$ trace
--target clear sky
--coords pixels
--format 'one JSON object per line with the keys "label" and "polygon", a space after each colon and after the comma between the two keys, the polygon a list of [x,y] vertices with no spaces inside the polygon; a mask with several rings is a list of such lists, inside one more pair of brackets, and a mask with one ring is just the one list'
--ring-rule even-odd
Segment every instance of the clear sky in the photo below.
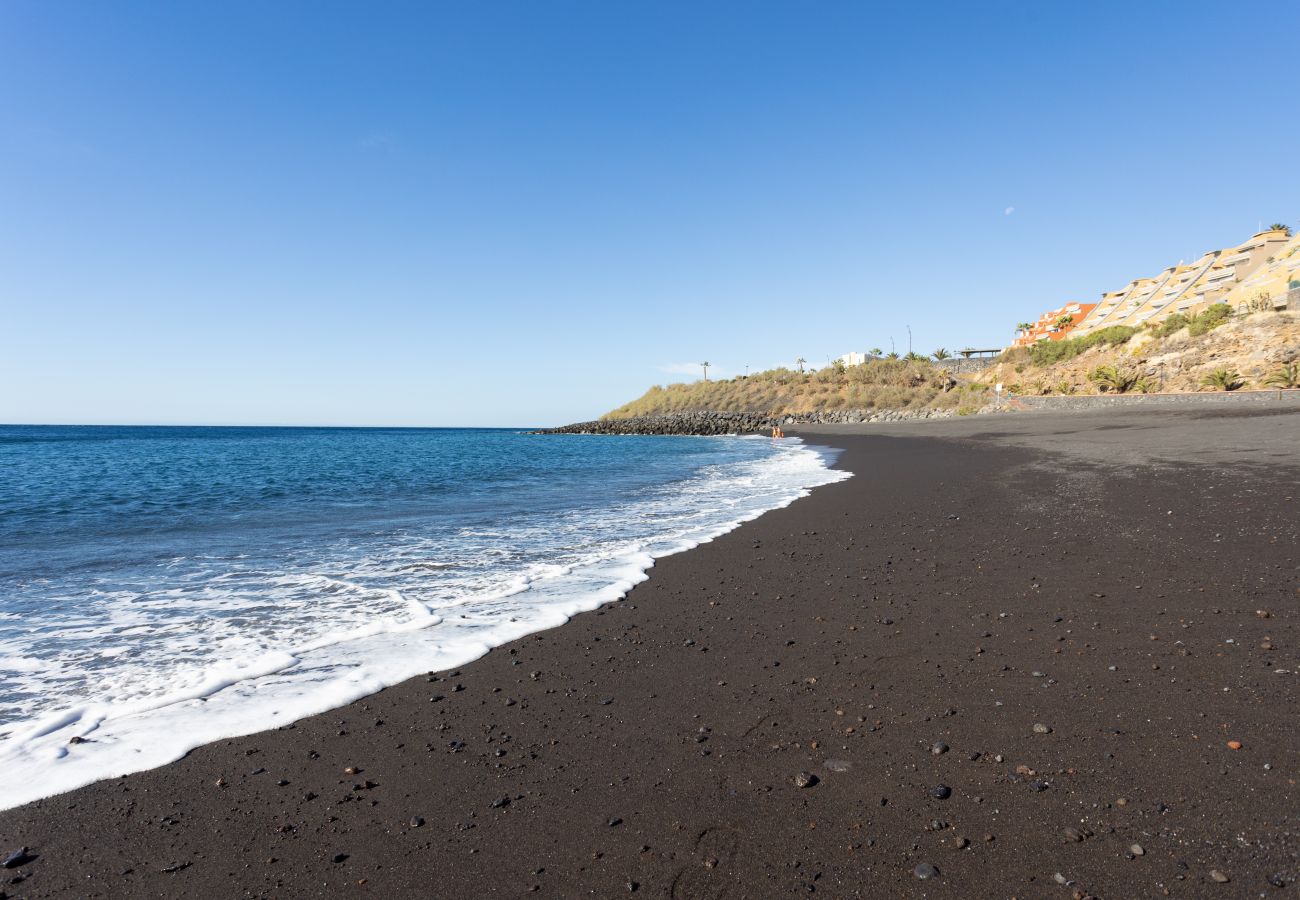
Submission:
{"label": "clear sky", "polygon": [[0,422],[525,425],[591,418],[705,358],[723,375],[876,347],[920,350],[1006,344],[1017,322],[1248,237],[1260,223],[1300,219],[1297,92],[1300,4],[1143,3],[592,2],[98,2],[0,1]]}

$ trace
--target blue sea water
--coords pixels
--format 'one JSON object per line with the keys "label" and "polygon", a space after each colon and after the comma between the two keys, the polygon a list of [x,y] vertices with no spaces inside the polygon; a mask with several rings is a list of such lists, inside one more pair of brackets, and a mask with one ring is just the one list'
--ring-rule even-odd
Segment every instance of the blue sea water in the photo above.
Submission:
{"label": "blue sea water", "polygon": [[752,438],[541,436],[510,430],[0,426],[0,808],[172,760],[201,743],[275,726],[334,707],[416,674],[461,665],[491,648],[622,596],[660,556],[694,546],[845,474],[827,468],[825,456],[795,441]]}

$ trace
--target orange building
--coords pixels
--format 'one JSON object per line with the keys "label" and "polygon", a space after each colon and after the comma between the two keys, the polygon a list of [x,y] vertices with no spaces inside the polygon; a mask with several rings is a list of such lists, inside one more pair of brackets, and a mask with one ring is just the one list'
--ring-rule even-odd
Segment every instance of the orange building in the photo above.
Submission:
{"label": "orange building", "polygon": [[1073,303],[1045,313],[1027,329],[1022,329],[1019,337],[1014,341],[1013,346],[1029,346],[1045,340],[1061,340],[1084,321],[1097,304]]}

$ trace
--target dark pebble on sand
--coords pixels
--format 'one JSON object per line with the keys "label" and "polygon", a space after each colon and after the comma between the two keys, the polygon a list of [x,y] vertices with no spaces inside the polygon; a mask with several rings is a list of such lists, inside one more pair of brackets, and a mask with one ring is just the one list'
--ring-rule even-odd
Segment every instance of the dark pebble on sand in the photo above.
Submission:
{"label": "dark pebble on sand", "polygon": [[345,853],[337,853],[332,858],[333,863],[341,863],[345,861],[349,858],[349,855]]}
{"label": "dark pebble on sand", "polygon": [[1034,781],[1030,786],[1033,791],[1038,792],[1046,791],[1050,785],[1045,781]]}
{"label": "dark pebble on sand", "polygon": [[928,863],[921,863],[914,868],[913,873],[918,879],[924,880],[939,877],[940,873],[938,868],[932,864]]}
{"label": "dark pebble on sand", "polygon": [[940,784],[930,789],[930,795],[935,798],[941,800],[948,799],[952,793],[952,789],[946,785]]}
{"label": "dark pebble on sand", "polygon": [[1266,879],[1271,886],[1279,888],[1287,887],[1287,882],[1283,875],[1276,873],[1269,875]]}
{"label": "dark pebble on sand", "polygon": [[4,869],[13,869],[27,864],[35,859],[28,847],[24,846],[18,850],[8,855],[3,862]]}
{"label": "dark pebble on sand", "polygon": [[509,796],[503,796],[496,799],[490,804],[490,808],[497,809],[502,808],[510,804],[511,800]]}
{"label": "dark pebble on sand", "polygon": [[421,816],[413,816],[409,821],[410,827],[415,828],[421,827],[424,825],[425,821]]}
{"label": "dark pebble on sand", "polygon": [[940,741],[934,743],[931,748],[931,753],[934,755],[941,755],[948,752],[950,748],[946,743]]}
{"label": "dark pebble on sand", "polygon": [[796,787],[801,789],[810,787],[814,785],[818,782],[817,776],[807,771],[802,771],[794,775],[793,782]]}
{"label": "dark pebble on sand", "polygon": [[619,817],[615,816],[608,819],[607,824],[610,827],[615,827],[622,824],[623,820]]}

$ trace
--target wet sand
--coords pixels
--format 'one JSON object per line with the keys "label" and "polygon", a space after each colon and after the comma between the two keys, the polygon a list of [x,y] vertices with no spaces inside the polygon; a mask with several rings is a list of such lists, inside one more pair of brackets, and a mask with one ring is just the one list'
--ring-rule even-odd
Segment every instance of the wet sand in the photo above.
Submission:
{"label": "wet sand", "polygon": [[459,672],[431,674],[290,727],[203,747],[176,763],[0,813],[0,851],[27,846],[34,859],[0,873],[5,897],[729,897],[1233,897],[1295,892],[1300,870],[1297,566],[1300,412],[1219,409],[990,416],[910,425],[809,428],[806,439],[843,449],[839,464],[857,474],[693,551],[662,560],[625,600],[495,651]]}

